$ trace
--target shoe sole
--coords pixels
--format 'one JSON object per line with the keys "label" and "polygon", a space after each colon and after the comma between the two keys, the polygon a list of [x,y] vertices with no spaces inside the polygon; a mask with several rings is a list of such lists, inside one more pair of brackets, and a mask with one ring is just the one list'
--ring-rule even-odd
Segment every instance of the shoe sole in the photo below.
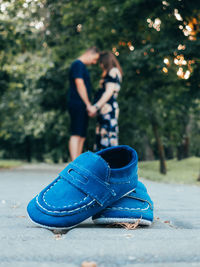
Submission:
{"label": "shoe sole", "polygon": [[69,230],[77,226],[78,225],[80,224],[73,225],[75,226],[65,227],[54,227],[48,226],[38,223],[37,223],[34,221],[32,219],[29,215],[27,211],[27,213],[28,217],[33,224],[38,227],[43,228],[50,230],[56,230],[60,231]]}
{"label": "shoe sole", "polygon": [[92,221],[96,224],[107,224],[124,223],[134,223],[138,222],[139,219],[139,225],[141,225],[150,226],[152,223],[152,221],[147,220],[143,219],[131,218],[97,218],[99,219],[95,219]]}

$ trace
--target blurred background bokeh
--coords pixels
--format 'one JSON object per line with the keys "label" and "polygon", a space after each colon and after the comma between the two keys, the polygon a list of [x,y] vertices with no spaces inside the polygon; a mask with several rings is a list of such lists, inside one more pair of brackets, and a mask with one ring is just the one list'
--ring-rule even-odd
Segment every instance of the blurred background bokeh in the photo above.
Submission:
{"label": "blurred background bokeh", "polygon": [[[12,0],[8,1],[0,0],[0,159],[4,160],[13,159],[24,160],[30,162],[65,162],[69,160],[68,144],[69,134],[69,116],[67,110],[67,94],[69,86],[68,73],[71,62],[89,47],[95,45],[101,50],[112,50],[117,57],[123,69],[124,77],[119,97],[120,113],[119,123],[120,131],[120,144],[127,144],[135,148],[143,165],[143,169],[147,168],[149,173],[154,169],[164,174],[173,166],[175,171],[179,167],[185,180],[190,179],[197,180],[199,175],[200,138],[200,0],[126,0],[122,1],[114,0],[61,0],[57,1],[49,0]],[[93,93],[97,90],[101,72],[99,66],[91,66],[90,70],[93,89]],[[95,123],[94,118],[90,123],[85,149],[93,149]],[[193,179],[187,172],[190,168],[193,173]],[[148,174],[159,180],[154,174]]]}

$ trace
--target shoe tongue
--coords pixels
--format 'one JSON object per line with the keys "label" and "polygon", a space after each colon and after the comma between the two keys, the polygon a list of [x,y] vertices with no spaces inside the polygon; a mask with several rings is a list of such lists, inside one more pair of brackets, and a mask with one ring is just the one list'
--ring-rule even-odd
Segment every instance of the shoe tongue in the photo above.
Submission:
{"label": "shoe tongue", "polygon": [[85,169],[86,169],[97,176],[101,179],[105,181],[108,180],[109,170],[109,166],[107,162],[100,156],[92,152],[89,151],[82,154],[74,160],[74,163],[79,165]]}

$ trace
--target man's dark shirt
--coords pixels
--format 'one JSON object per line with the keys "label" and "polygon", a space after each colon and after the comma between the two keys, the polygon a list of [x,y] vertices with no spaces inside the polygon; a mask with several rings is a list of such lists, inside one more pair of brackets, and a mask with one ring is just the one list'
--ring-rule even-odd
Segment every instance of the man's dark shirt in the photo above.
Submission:
{"label": "man's dark shirt", "polygon": [[85,105],[85,104],[81,98],[77,90],[76,84],[75,83],[75,79],[78,78],[82,78],[86,87],[88,95],[89,99],[90,98],[91,90],[90,77],[89,72],[86,67],[84,63],[81,60],[77,59],[72,64],[70,68],[69,75],[70,86],[69,91],[69,96],[68,101],[70,105],[73,104],[71,105],[76,104],[74,105],[80,104]]}

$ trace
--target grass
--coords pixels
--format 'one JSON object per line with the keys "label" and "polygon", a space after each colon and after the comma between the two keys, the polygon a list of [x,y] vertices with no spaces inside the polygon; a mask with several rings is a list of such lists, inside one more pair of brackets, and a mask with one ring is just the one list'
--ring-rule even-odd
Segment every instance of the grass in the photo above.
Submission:
{"label": "grass", "polygon": [[[200,182],[196,182],[199,175],[200,169],[200,158],[194,157],[190,157],[190,158],[179,161],[175,159],[167,161],[167,174],[165,175],[160,174],[159,169],[159,161],[147,161],[139,162],[139,176],[153,181],[163,182],[170,183],[199,184],[200,186]],[[0,160],[0,169],[6,169],[18,167],[23,165],[24,163],[23,161],[17,160]]]}
{"label": "grass", "polygon": [[170,183],[176,183],[193,184],[198,183],[200,186],[200,182],[197,182],[200,170],[200,158],[194,157],[192,157],[179,161],[175,159],[167,161],[167,173],[166,175],[160,174],[159,169],[159,161],[147,161],[139,162],[139,176],[153,181],[163,182]]}
{"label": "grass", "polygon": [[7,169],[21,166],[22,164],[23,166],[23,162],[19,160],[0,160],[0,169]]}

